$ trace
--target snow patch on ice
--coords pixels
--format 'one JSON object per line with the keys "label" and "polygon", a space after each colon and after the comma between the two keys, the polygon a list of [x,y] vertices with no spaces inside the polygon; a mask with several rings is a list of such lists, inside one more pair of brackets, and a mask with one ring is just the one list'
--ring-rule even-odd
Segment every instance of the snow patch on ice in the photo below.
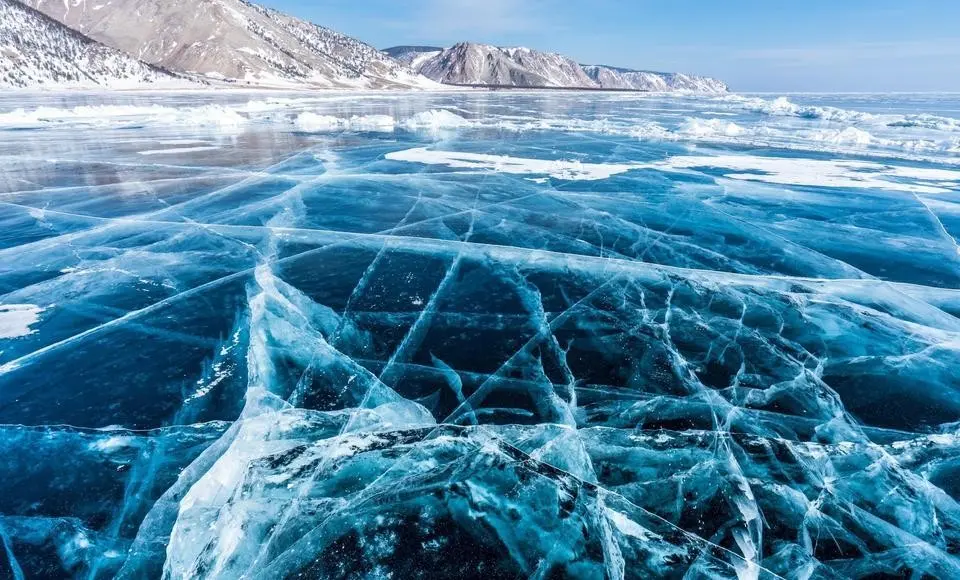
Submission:
{"label": "snow patch on ice", "polygon": [[474,153],[468,153],[415,148],[406,150],[388,153],[385,157],[390,160],[431,165],[441,165],[458,169],[489,170],[502,173],[521,175],[545,175],[564,180],[600,180],[635,169],[649,166],[645,164],[628,163],[624,164],[608,163],[604,164],[584,163],[579,161],[534,159]]}
{"label": "snow patch on ice", "polygon": [[30,304],[0,304],[0,339],[18,338],[31,335],[38,332],[31,327],[39,321],[39,315],[45,310],[38,306]]}
{"label": "snow patch on ice", "polygon": [[187,153],[207,151],[220,149],[216,146],[196,146],[194,147],[176,147],[172,148],[147,150],[138,152],[139,155],[148,156]]}
{"label": "snow patch on ice", "polygon": [[567,180],[600,180],[635,169],[651,169],[661,171],[716,169],[724,171],[724,178],[787,185],[865,189],[878,189],[929,194],[947,193],[960,187],[960,170],[895,166],[868,161],[767,157],[750,155],[676,156],[656,163],[586,163],[578,161],[533,159],[494,155],[415,148],[386,154],[388,160],[444,166],[457,169],[486,170],[517,175],[546,176]]}
{"label": "snow patch on ice", "polygon": [[[947,193],[960,186],[960,171],[933,168],[897,167],[866,161],[767,157],[748,155],[720,155],[716,156],[676,156],[658,165],[668,169],[704,169],[711,168],[725,170],[724,177],[745,181],[753,181],[784,185],[865,189],[879,189],[933,194]],[[913,182],[897,182],[898,178]]]}
{"label": "snow patch on ice", "polygon": [[716,169],[724,171],[724,178],[787,185],[865,189],[880,189],[913,193],[936,194],[947,193],[960,187],[960,170],[893,166],[867,161],[768,157],[748,155],[676,156],[656,163],[585,163],[578,161],[533,159],[485,154],[432,150],[425,147],[387,153],[388,160],[444,166],[457,169],[485,170],[518,175],[545,176],[567,180],[600,180],[635,169],[651,169],[662,171]]}

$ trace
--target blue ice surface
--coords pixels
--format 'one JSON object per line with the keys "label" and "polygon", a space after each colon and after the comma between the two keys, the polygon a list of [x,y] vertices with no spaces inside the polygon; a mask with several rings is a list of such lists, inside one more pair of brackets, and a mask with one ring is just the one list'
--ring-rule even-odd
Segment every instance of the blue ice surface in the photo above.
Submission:
{"label": "blue ice surface", "polygon": [[960,97],[953,95],[693,96],[479,91],[446,93],[13,93],[0,99],[0,578],[777,578],[960,578]]}

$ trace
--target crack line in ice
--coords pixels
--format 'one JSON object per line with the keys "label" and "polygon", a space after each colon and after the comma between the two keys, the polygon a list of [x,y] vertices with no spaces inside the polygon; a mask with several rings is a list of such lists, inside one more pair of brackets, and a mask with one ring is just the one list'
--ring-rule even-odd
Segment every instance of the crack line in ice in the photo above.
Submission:
{"label": "crack line in ice", "polygon": [[[280,167],[287,163],[292,159],[304,153],[298,151],[297,153],[279,162],[264,170],[264,174],[250,176],[228,186],[220,188],[197,197],[190,198],[178,203],[155,210],[134,216],[129,216],[124,219],[136,222],[155,217],[162,216],[169,212],[205,202],[218,196],[232,192],[239,188],[247,186],[269,177],[268,173],[271,168]],[[108,223],[103,226],[78,232],[73,232],[27,244],[20,245],[10,249],[21,249],[38,247],[43,248],[66,242],[68,243],[95,234],[99,234],[111,228],[112,224]],[[1,255],[7,250],[0,250]]]}
{"label": "crack line in ice", "polygon": [[[341,244],[360,243],[367,239],[379,245],[383,242],[398,244],[397,248],[415,249],[422,248],[444,249],[455,253],[461,245],[476,247],[480,252],[490,251],[506,260],[528,260],[525,256],[529,255],[547,258],[555,257],[566,264],[570,261],[585,263],[611,261],[625,268],[639,271],[658,270],[684,275],[693,273],[747,283],[764,280],[841,283],[854,283],[873,282],[879,285],[897,288],[927,288],[943,292],[960,292],[955,289],[934,287],[869,278],[821,278],[780,274],[763,274],[731,272],[675,266],[607,256],[595,256],[524,247],[413,236],[394,235],[387,233],[362,233],[340,230],[205,223],[192,221],[186,222],[149,221],[125,218],[106,218],[66,213],[99,221],[132,224],[159,225],[185,228],[190,227],[201,228],[212,233],[225,234],[266,230],[277,233],[291,233],[320,237],[314,241]],[[452,216],[469,213],[473,210],[465,210],[442,216],[437,216],[409,224],[412,227],[426,222],[442,220]],[[282,258],[283,261],[299,259],[302,253]],[[325,246],[305,251],[303,254],[325,250]],[[6,203],[6,205],[27,209],[35,209],[28,206]],[[46,210],[51,213],[65,213],[52,210]],[[494,204],[509,203],[515,200]],[[343,240],[344,235],[351,239]],[[406,226],[397,229],[403,230]]]}
{"label": "crack line in ice", "polygon": [[[216,483],[217,473],[210,470],[209,458],[238,459],[228,454],[239,442],[233,441],[244,422],[263,412],[266,426],[281,438],[292,434],[284,433],[284,425],[269,426],[273,414],[282,415],[285,404],[301,405],[314,372],[322,373],[319,352],[329,355],[338,369],[375,369],[377,366],[381,375],[421,374],[440,389],[450,389],[456,398],[451,404],[448,393],[442,407],[431,398],[413,399],[423,401],[423,414],[427,407],[447,413],[451,405],[459,409],[468,399],[463,396],[467,380],[472,388],[492,381],[541,399],[551,391],[574,408],[579,394],[605,392],[609,408],[585,406],[575,410],[588,414],[585,422],[598,428],[608,423],[611,433],[630,433],[631,441],[641,433],[652,433],[645,437],[668,440],[682,432],[684,435],[699,433],[703,443],[669,448],[690,450],[690,458],[703,460],[705,470],[712,470],[711,481],[717,484],[716,498],[729,510],[728,519],[715,522],[722,527],[713,532],[694,524],[694,533],[670,522],[674,515],[658,516],[693,543],[686,555],[696,558],[689,570],[710,570],[712,565],[732,566],[722,570],[742,577],[756,577],[768,573],[762,552],[779,540],[776,530],[767,530],[764,523],[770,514],[762,513],[769,507],[775,516],[781,515],[769,502],[761,505],[758,493],[784,493],[784,500],[796,501],[801,517],[796,543],[786,542],[804,554],[773,555],[776,571],[790,570],[790,562],[782,559],[799,558],[803,572],[813,574],[821,562],[830,567],[836,561],[841,571],[854,571],[875,555],[881,563],[907,562],[906,556],[894,554],[893,550],[916,550],[933,561],[926,573],[953,571],[950,554],[939,545],[948,540],[946,524],[941,530],[936,520],[931,530],[911,523],[932,513],[935,519],[948,508],[950,499],[932,482],[919,475],[906,462],[921,459],[897,456],[893,450],[897,444],[874,443],[868,437],[899,438],[881,429],[864,427],[862,434],[855,433],[862,426],[848,414],[839,396],[824,382],[825,368],[837,369],[840,365],[861,365],[870,373],[872,368],[866,364],[875,359],[883,361],[883,368],[902,372],[912,379],[910,366],[921,359],[940,364],[948,359],[933,354],[960,345],[960,323],[947,322],[949,306],[960,303],[951,297],[960,291],[935,287],[845,277],[852,272],[833,268],[827,272],[840,274],[831,278],[798,277],[751,270],[736,274],[710,269],[709,259],[675,262],[703,266],[703,269],[642,263],[648,253],[668,232],[660,232],[654,221],[632,226],[637,232],[624,237],[639,260],[619,253],[620,242],[609,230],[627,229],[631,221],[612,215],[603,218],[603,209],[591,209],[589,204],[571,203],[567,211],[585,213],[579,221],[573,219],[562,224],[570,230],[557,233],[562,246],[540,240],[550,229],[531,219],[532,215],[516,199],[498,202],[506,212],[486,212],[476,207],[412,222],[415,212],[429,214],[461,209],[461,201],[455,197],[424,201],[419,183],[417,199],[388,233],[359,234],[347,231],[301,228],[295,226],[311,224],[300,181],[269,197],[269,203],[241,205],[238,216],[260,219],[255,207],[278,212],[266,225],[238,226],[212,224],[225,214],[208,215],[191,224],[158,220],[123,220],[124,218],[95,218],[105,224],[136,224],[143,233],[162,223],[161,236],[186,236],[194,230],[203,233],[197,237],[209,241],[217,237],[246,246],[248,252],[237,270],[219,280],[234,279],[251,271],[243,268],[249,259],[257,261],[254,279],[248,287],[248,307],[261,317],[246,323],[249,332],[273,333],[269,339],[252,338],[247,357],[263,357],[264,370],[269,366],[272,373],[283,366],[283,357],[295,351],[300,368],[291,368],[295,386],[289,393],[289,385],[264,374],[264,381],[252,378],[247,383],[249,401],[252,401],[228,433],[210,448],[205,458],[194,463],[151,509],[124,564],[134,567],[145,542],[165,539],[161,528],[148,530],[157,521],[157,513],[185,500],[178,508],[187,509],[196,498],[188,492],[195,486],[201,495],[201,487]],[[487,375],[452,368],[458,365],[456,355],[448,358],[451,365],[426,352],[433,366],[414,364],[422,359],[411,354],[420,343],[417,334],[432,327],[484,328],[490,326],[489,312],[440,312],[439,295],[455,268],[448,263],[439,284],[429,277],[433,289],[429,305],[416,311],[379,311],[374,305],[361,304],[375,276],[385,276],[393,252],[406,252],[423,259],[453,259],[453,264],[479,265],[496,283],[505,285],[510,298],[522,307],[514,314],[512,310],[500,322],[525,337],[531,328],[542,340],[517,367],[520,372],[503,372],[503,365]],[[506,451],[516,434],[495,427],[474,428],[463,432],[472,443],[484,446],[480,453],[498,453],[510,461],[550,472],[548,485],[556,485],[562,510],[564,502],[596,493],[597,499],[586,499],[577,507],[600,518],[589,524],[600,547],[587,566],[595,564],[613,578],[623,575],[628,544],[615,534],[636,534],[649,548],[657,533],[648,528],[651,522],[639,517],[644,508],[630,503],[628,497],[661,513],[657,508],[632,496],[628,487],[603,479],[615,491],[592,485],[601,465],[592,454],[577,458],[578,447],[606,440],[580,429],[570,434],[555,432],[547,443],[536,442],[536,450],[523,452],[530,458]],[[350,514],[337,505],[336,514],[319,522],[308,515],[284,514],[280,527],[288,535],[270,546],[277,528],[272,530],[259,558],[247,570],[250,574],[280,572],[283,564],[299,560],[295,551],[310,545],[310,539],[321,543],[334,539],[329,526],[377,513],[371,509],[379,499],[388,499],[405,481],[387,477],[401,469],[399,459],[382,472],[375,455],[361,458],[350,466],[363,469],[363,462],[377,471],[372,485],[350,495],[344,505],[358,510]],[[180,542],[201,539],[198,550],[209,540],[209,549],[217,552],[196,560],[192,569],[182,567],[173,551],[169,552],[166,572],[206,572],[214,575],[243,568],[244,564],[230,567],[240,539],[257,537],[255,526],[277,522],[241,513],[239,503],[233,503],[249,490],[252,501],[264,498],[261,491],[225,483],[218,492],[237,494],[222,504],[210,504],[222,512],[212,522],[224,527],[190,534],[194,514],[178,512],[173,526]],[[284,281],[272,269],[281,265],[294,265],[287,261],[318,255],[331,247],[362,250],[365,260],[370,252],[377,253],[353,288],[342,288],[350,295],[341,315]],[[581,377],[596,382],[577,386],[576,367],[585,361],[564,358],[569,351],[580,358],[584,352],[601,352],[607,343],[626,350],[634,339],[655,346],[663,359],[664,372],[683,376],[678,385],[668,385],[670,392],[626,388],[603,375]],[[812,481],[780,488],[766,486],[762,473],[746,473],[762,464],[753,463],[752,453],[795,455],[801,474],[809,475]],[[400,345],[381,355],[366,352],[366,343],[351,344],[351,331],[372,321],[381,326],[410,326]],[[474,242],[471,235],[460,239],[461,219],[454,224],[442,223],[450,215],[463,215],[470,211],[471,232],[475,223],[481,233],[497,232],[485,240],[495,242],[526,227],[529,218],[531,240],[521,242],[543,248],[566,248],[571,252]],[[663,404],[679,411],[678,416],[698,421],[702,416],[705,429],[654,429],[645,422],[647,402],[654,401],[650,408]],[[829,449],[823,446],[811,447],[808,454],[800,444],[786,444],[781,450],[768,446],[757,451],[757,442],[734,433],[741,428],[760,439],[774,441],[781,435],[784,440],[803,439],[801,424],[827,441],[841,440],[850,445]],[[501,537],[510,556],[525,572],[550,572],[550,562],[563,561],[564,541],[543,551],[546,558],[530,563],[507,537]],[[357,421],[364,410],[353,407],[357,398],[366,401],[377,383],[368,373],[359,388],[351,376],[339,395],[348,404],[343,414]],[[848,352],[835,336],[848,331],[844,323],[877,333],[878,343],[890,337],[903,343],[891,344],[889,352],[872,345],[851,345]],[[776,364],[782,381],[765,389],[754,389],[750,376],[765,371],[748,367],[744,354],[749,347],[771,360],[758,360],[750,364]],[[832,538],[838,553],[850,546],[871,556],[840,563],[836,558],[815,559],[811,543]],[[323,455],[324,466],[330,458],[375,450],[359,440],[341,437],[330,441],[330,455]],[[883,489],[868,487],[862,491],[888,491],[877,499],[877,514],[860,505],[871,501],[857,496],[857,477],[883,478]],[[703,370],[696,367],[718,356],[730,359],[720,386],[696,375]],[[611,440],[610,453],[650,453],[651,463],[645,469],[658,470],[656,455],[668,455],[667,446],[661,451],[645,444],[634,447]],[[481,423],[501,411],[510,411],[498,400],[487,407],[462,413],[464,422]],[[320,469],[295,482],[299,488],[293,509],[309,512],[313,506],[304,502],[310,483],[322,476]],[[138,508],[137,501],[127,500],[154,484],[129,484],[117,521]],[[571,289],[555,288],[550,296],[539,278],[563,273],[563,279],[576,283]],[[88,315],[113,316],[123,312],[120,308],[100,310],[71,304],[63,308]],[[37,219],[56,224],[57,209],[20,207]],[[114,266],[127,266],[119,260],[156,249],[152,243],[119,251]],[[296,252],[307,243],[326,244],[278,260],[277,251],[281,243]],[[850,517],[857,523],[880,531],[853,535],[843,533]],[[871,465],[846,472],[847,481],[833,477],[844,469],[844,462],[854,463],[866,457]],[[579,326],[555,332],[550,324],[566,314]],[[694,468],[685,469],[680,460],[678,489],[688,489],[685,477],[697,478]],[[517,409],[517,419],[543,421],[543,415],[551,416],[540,407],[524,416]],[[88,248],[69,248],[74,251],[94,252],[113,243],[113,237]],[[582,292],[600,292],[586,302],[586,306],[573,314]],[[792,334],[823,332],[825,344],[817,345],[809,336],[798,338]],[[401,471],[399,476],[443,475],[442,469],[419,472]],[[250,463],[232,467],[240,478],[253,474]],[[487,496],[469,486],[466,492],[482,506]],[[796,394],[798,401],[809,406],[791,410],[792,401],[778,397]],[[698,345],[690,347],[687,331],[704,334]],[[917,197],[949,236],[949,232],[932,207]],[[670,476],[636,482],[670,485]],[[598,341],[596,345],[579,344],[578,332]],[[523,436],[548,436],[549,430],[523,432]],[[776,427],[765,422],[774,416],[790,417],[792,421],[774,421]],[[430,427],[429,436],[440,438],[450,434]],[[724,212],[708,213],[696,218],[718,219]],[[419,230],[415,226],[438,219],[434,227]],[[97,566],[108,564],[108,556],[94,557]],[[771,232],[755,240],[778,242]],[[303,552],[305,559],[316,553],[316,545]],[[872,449],[869,455],[854,455],[856,449]],[[876,549],[866,544],[872,539],[883,545]],[[129,322],[131,329],[145,329],[136,321]],[[583,463],[568,465],[562,455]],[[509,352],[496,353],[498,365]],[[590,313],[598,318],[594,322],[579,313]],[[267,548],[281,552],[275,561]],[[269,453],[253,456],[270,462]],[[916,508],[917,514],[893,513]],[[83,204],[64,207],[83,211]],[[939,303],[942,318],[932,312]],[[720,259],[722,252],[710,254],[710,259]],[[681,233],[674,248],[682,248]],[[796,315],[801,322],[792,322],[787,317]],[[187,399],[192,405],[205,397]],[[29,287],[40,293],[43,284]],[[307,524],[305,536],[297,526]],[[23,258],[23,272],[31,257]],[[904,500],[906,493],[920,496]],[[305,469],[315,469],[315,465],[302,464]],[[298,416],[291,409],[287,419]],[[170,219],[180,219],[173,210]],[[400,432],[394,424],[388,431]],[[745,228],[733,228],[738,235]],[[922,443],[916,442],[918,456]],[[175,301],[181,293],[168,297]],[[706,357],[696,349],[706,349]],[[789,404],[781,410],[781,400]],[[762,233],[766,224],[756,227]],[[782,460],[785,469],[791,462]],[[675,545],[686,546],[684,539]],[[857,369],[846,376],[854,377]],[[694,218],[686,220],[687,228]]]}
{"label": "crack line in ice", "polygon": [[203,173],[195,176],[131,180],[110,183],[73,186],[43,187],[26,190],[0,192],[0,197],[28,196],[41,194],[60,193],[98,193],[106,190],[127,188],[131,186],[147,186],[188,183],[196,181],[215,180],[223,180],[236,178],[238,174],[255,173],[255,172],[232,171],[228,168],[208,168],[213,171],[222,170],[226,172],[217,174]]}
{"label": "crack line in ice", "polygon": [[[428,327],[432,320],[427,314],[446,286],[456,278],[460,258],[459,253],[447,270],[443,279],[434,291],[424,308],[410,327],[379,375],[373,378],[386,389],[391,390],[384,379],[391,369],[391,365],[399,356],[404,356],[410,344],[419,344],[425,331],[419,331],[422,324]],[[282,513],[279,524],[272,530],[260,549],[252,565],[254,568],[263,559],[277,535],[284,530],[286,524],[296,513],[295,507],[301,502],[305,486],[295,499],[295,505],[289,507]],[[471,219],[470,226],[465,236],[467,242],[473,232],[479,198],[479,192],[483,184],[482,179],[469,214]],[[357,414],[353,413],[339,431],[341,437],[354,429]],[[395,231],[403,229],[416,204],[411,208],[391,230]],[[365,282],[367,274],[372,275],[375,267],[371,264],[351,293],[351,298],[355,295],[360,284]],[[369,404],[373,389],[368,389],[357,408],[366,408]],[[384,478],[398,463],[394,463],[378,476],[373,485]],[[318,468],[310,476],[311,483],[320,474],[323,468]],[[373,262],[377,262],[386,250],[386,242]],[[409,225],[416,225],[424,220]]]}
{"label": "crack line in ice", "polygon": [[[404,358],[408,356],[410,350],[418,348],[422,341],[424,333],[429,329],[437,302],[443,294],[447,287],[454,282],[459,274],[463,251],[461,250],[453,259],[443,278],[426,302],[418,317],[411,326],[382,371],[379,378],[389,385],[391,377],[392,365],[397,361],[403,362]],[[470,214],[470,224],[468,230],[464,235],[461,248],[469,246],[474,229],[477,211],[476,207],[479,197],[479,192],[474,199]],[[404,223],[407,218],[406,214],[400,223]]]}
{"label": "crack line in ice", "polygon": [[[720,272],[621,260],[609,257],[600,258],[590,256],[567,254],[543,250],[443,240],[382,234],[361,234],[331,230],[299,230],[288,228],[272,228],[264,226],[229,226],[218,224],[197,224],[211,229],[228,232],[232,230],[265,229],[276,231],[296,231],[325,234],[341,238],[347,235],[347,240],[330,241],[324,246],[283,258],[277,263],[285,263],[337,247],[343,247],[362,239],[387,240],[406,244],[408,248],[427,247],[434,248],[472,246],[505,260],[531,261],[553,257],[567,266],[579,264],[584,267],[592,263],[607,265],[614,264],[619,271],[649,272],[654,271],[669,272],[688,276],[695,274],[706,277],[752,285],[764,280],[841,283],[850,282],[865,282],[860,279],[828,279],[770,274],[745,274],[730,272]],[[150,306],[129,313],[119,318],[42,348],[0,366],[0,375],[15,369],[27,362],[100,331],[155,311],[164,306],[250,274],[255,268],[249,268],[209,282],[167,298]],[[427,221],[434,221],[470,212],[466,210],[413,223],[403,227],[412,227]],[[908,289],[912,286],[877,280],[876,284],[902,289]],[[189,226],[176,222],[154,222],[159,224]],[[102,218],[119,221],[132,221],[121,218]],[[131,220],[135,223],[151,223],[139,220]],[[498,205],[516,200],[491,204]]]}
{"label": "crack line in ice", "polygon": [[[140,316],[146,315],[174,302],[194,296],[204,291],[241,278],[255,272],[256,266],[216,279],[169,297],[142,309],[130,312],[119,318],[82,332],[53,344],[41,348],[19,358],[0,365],[0,375],[10,372],[43,355],[57,350],[91,335],[116,326]],[[275,263],[279,264],[291,262],[324,251],[350,244],[354,239],[386,234],[358,234],[351,232],[334,232],[341,237],[345,234],[349,239],[329,243],[321,247],[301,252],[284,258]],[[453,216],[472,212],[476,210],[464,210],[441,216],[437,216],[409,224],[402,228],[412,227],[426,222],[443,220]],[[265,228],[271,231],[281,231],[285,229],[266,226],[221,226],[217,224],[202,224],[213,229],[222,227],[233,228]],[[150,223],[142,220],[123,219],[123,223]],[[489,205],[499,205],[516,201],[516,199],[502,202],[496,202]],[[165,224],[175,224],[178,222],[155,222]],[[537,193],[526,197],[541,195]],[[384,232],[392,232],[392,228]],[[111,223],[117,220],[111,219]]]}
{"label": "crack line in ice", "polygon": [[[738,561],[748,562],[744,556],[708,540],[673,523],[665,518],[634,503],[622,495],[595,482],[587,482],[559,466],[535,458],[515,447],[486,428],[481,427],[483,434],[487,437],[512,451],[514,455],[524,457],[526,461],[537,464],[545,465],[568,478],[577,482],[581,488],[589,487],[615,498],[645,515],[675,530],[704,549],[712,548]],[[395,491],[389,481],[385,490],[377,490],[381,481],[402,462],[397,457],[383,473],[352,498],[347,505],[340,506],[337,512],[359,513],[364,504],[376,502],[378,496],[384,494],[393,494]],[[296,551],[301,544],[309,544],[313,542],[313,536],[322,532],[322,528],[335,514],[331,514],[292,545],[288,547],[284,553]],[[439,429],[453,426],[445,422],[437,425],[421,439],[425,440],[435,437]],[[751,563],[759,571],[763,571],[775,578],[784,578],[758,564]],[[283,555],[279,555],[273,562],[267,565],[269,570]],[[412,448],[407,454],[414,453]]]}
{"label": "crack line in ice", "polygon": [[919,203],[923,206],[925,211],[930,217],[938,231],[947,242],[953,245],[958,255],[960,255],[960,243],[945,227],[941,219],[932,209],[929,205],[918,193],[914,193],[914,196]]}
{"label": "crack line in ice", "polygon": [[481,384],[476,389],[466,401],[457,407],[439,423],[444,424],[456,424],[459,418],[467,408],[475,408],[483,402],[489,394],[497,388],[496,382],[501,379],[502,374],[511,370],[516,362],[529,354],[529,350],[537,345],[546,338],[545,333],[552,333],[556,325],[561,324],[576,313],[578,309],[603,292],[610,286],[621,281],[623,277],[622,272],[605,281],[585,296],[569,306],[563,311],[558,313],[537,330],[536,334],[527,341]]}

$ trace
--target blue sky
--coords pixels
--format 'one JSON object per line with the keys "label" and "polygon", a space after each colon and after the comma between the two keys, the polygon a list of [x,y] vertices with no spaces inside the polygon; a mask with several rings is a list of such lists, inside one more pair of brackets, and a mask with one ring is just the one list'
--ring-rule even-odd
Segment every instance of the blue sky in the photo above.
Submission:
{"label": "blue sky", "polygon": [[503,45],[522,45],[566,54],[584,63],[599,63],[646,69],[699,73],[723,78],[737,91],[960,91],[960,0],[273,0],[260,0],[270,6],[344,32],[381,48],[401,44],[449,45],[464,40]]}

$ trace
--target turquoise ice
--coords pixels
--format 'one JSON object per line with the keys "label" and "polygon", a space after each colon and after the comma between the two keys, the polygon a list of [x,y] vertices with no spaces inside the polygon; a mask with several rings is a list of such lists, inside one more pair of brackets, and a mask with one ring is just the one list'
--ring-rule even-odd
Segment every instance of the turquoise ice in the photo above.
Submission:
{"label": "turquoise ice", "polygon": [[726,96],[479,91],[436,93],[171,93],[3,95],[0,104],[0,577],[165,578],[715,578],[960,577],[960,100],[955,96]]}

